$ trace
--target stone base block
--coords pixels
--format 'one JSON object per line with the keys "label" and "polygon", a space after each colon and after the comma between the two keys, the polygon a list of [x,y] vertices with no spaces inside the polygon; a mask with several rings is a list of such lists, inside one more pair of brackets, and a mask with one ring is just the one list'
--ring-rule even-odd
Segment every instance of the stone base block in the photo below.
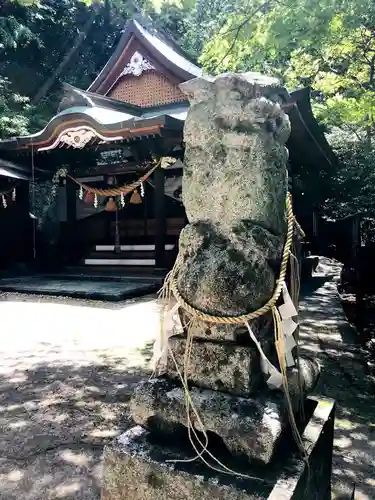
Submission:
{"label": "stone base block", "polygon": [[[261,372],[259,351],[254,347],[248,347],[237,345],[233,342],[216,342],[194,339],[187,372],[189,382],[200,387],[232,393],[247,398],[259,385],[264,378]],[[183,373],[184,358],[186,350],[186,341],[185,337],[178,335],[169,339],[170,348],[181,373]],[[169,353],[165,370],[169,376],[178,378],[175,362]]]}
{"label": "stone base block", "polygon": [[213,470],[198,460],[190,462],[185,461],[194,456],[188,443],[180,441],[174,447],[165,441],[155,440],[156,435],[139,426],[130,429],[115,440],[112,445],[106,447],[104,454],[104,480],[101,500],[224,500],[304,500],[330,500],[331,496],[330,484],[333,441],[334,405],[333,400],[317,400],[309,398],[306,406],[307,424],[304,428],[302,436],[307,452],[310,467],[296,450],[291,436],[285,436],[272,463],[264,467],[256,467],[233,461],[231,457],[221,455],[218,449],[215,454],[223,463],[234,471],[251,476],[252,479],[242,479],[237,475],[224,474]]}
{"label": "stone base block", "polygon": [[[283,392],[266,390],[249,399],[217,391],[199,389],[193,386],[190,390],[191,399],[195,408],[203,423],[205,430],[211,432],[223,441],[231,454],[264,464],[269,463],[284,430],[290,426],[285,405]],[[186,411],[185,392],[179,383],[166,377],[161,377],[141,382],[136,388],[130,403],[130,412],[135,423],[146,427],[152,431],[168,436],[186,434],[186,424],[187,420]],[[194,412],[191,410],[191,421],[198,431],[201,430]],[[296,409],[298,399],[294,398]]]}
{"label": "stone base block", "polygon": [[[202,390],[193,387],[190,391],[191,399],[201,419],[206,430],[221,438],[230,452],[234,455],[264,463],[269,463],[283,431],[288,426],[288,420],[284,407],[283,394],[279,392],[270,395],[269,399],[260,398],[252,399],[239,398],[222,392],[207,390]],[[181,386],[167,378],[157,378],[140,383],[135,389],[130,406],[130,412],[135,423],[148,428],[153,432],[163,434],[169,438],[188,434],[185,427],[187,420],[185,398],[185,392]],[[191,421],[197,430],[201,430],[195,414],[191,410]]]}

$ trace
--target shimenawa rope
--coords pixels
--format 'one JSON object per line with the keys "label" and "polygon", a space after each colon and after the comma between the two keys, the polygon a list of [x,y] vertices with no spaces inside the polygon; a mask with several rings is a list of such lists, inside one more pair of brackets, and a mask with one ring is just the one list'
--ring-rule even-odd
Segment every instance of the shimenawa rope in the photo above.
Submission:
{"label": "shimenawa rope", "polygon": [[125,184],[125,185],[114,188],[103,189],[90,187],[86,184],[82,183],[77,179],[73,177],[68,174],[67,176],[81,187],[86,191],[95,195],[107,197],[120,196],[121,194],[126,195],[138,188],[160,165],[162,161],[160,161],[155,165],[145,174],[136,181],[130,184]]}

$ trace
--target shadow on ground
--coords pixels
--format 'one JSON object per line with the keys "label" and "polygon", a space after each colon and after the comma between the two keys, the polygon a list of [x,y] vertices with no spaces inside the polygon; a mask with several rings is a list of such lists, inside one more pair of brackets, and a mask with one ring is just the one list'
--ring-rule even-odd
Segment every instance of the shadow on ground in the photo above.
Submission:
{"label": "shadow on ground", "polygon": [[[27,304],[4,303],[0,301],[2,321],[9,326],[11,345],[7,347],[4,336],[0,380],[0,500],[100,500],[100,461],[103,447],[129,425],[127,410],[131,394],[140,379],[149,374],[146,367],[152,352],[152,342],[158,329],[158,321],[152,322],[155,312],[145,299],[128,307],[126,315],[120,307],[107,313],[105,309],[67,308],[66,301],[59,307],[48,305],[29,308]],[[302,323],[300,332],[303,353],[319,358],[323,370],[315,393],[335,399],[337,404],[333,461],[333,490],[335,499],[351,498],[352,484],[356,483],[356,499],[375,499],[375,419],[373,379],[368,375],[354,333],[344,316],[333,278],[338,273],[337,268],[332,274],[313,281],[310,290],[306,289],[301,304]],[[42,332],[25,331],[24,323],[41,323]],[[97,331],[106,333],[92,333],[92,324]]]}
{"label": "shadow on ground", "polygon": [[[147,375],[147,371],[125,367],[123,358],[112,358],[99,365],[88,366],[39,364],[28,369],[16,371],[8,376],[2,375],[0,379],[0,446],[1,450],[0,467],[0,498],[6,500],[42,500],[46,499],[85,500],[100,499],[100,460],[104,445],[121,432],[129,424],[126,412],[131,394],[141,377]],[[151,356],[152,343],[148,343],[139,354],[148,360]]]}

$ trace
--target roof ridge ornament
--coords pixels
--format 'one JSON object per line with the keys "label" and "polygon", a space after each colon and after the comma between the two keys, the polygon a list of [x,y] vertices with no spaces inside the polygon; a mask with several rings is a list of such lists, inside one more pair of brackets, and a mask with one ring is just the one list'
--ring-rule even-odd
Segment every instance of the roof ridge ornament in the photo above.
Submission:
{"label": "roof ridge ornament", "polygon": [[89,142],[96,137],[96,133],[91,129],[82,127],[83,128],[77,129],[66,130],[65,133],[60,136],[60,141],[68,146],[75,148],[82,149]]}
{"label": "roof ridge ornament", "polygon": [[45,151],[53,149],[60,144],[77,149],[81,149],[85,147],[92,139],[96,138],[106,142],[114,141],[123,139],[123,136],[110,137],[106,137],[101,134],[92,128],[88,126],[79,126],[77,127],[68,128],[61,132],[55,141],[50,145],[46,147],[38,148],[38,151]]}
{"label": "roof ridge ornament", "polygon": [[125,67],[120,76],[128,75],[139,76],[145,71],[153,70],[156,69],[154,65],[138,51],[135,51],[131,58],[129,63]]}

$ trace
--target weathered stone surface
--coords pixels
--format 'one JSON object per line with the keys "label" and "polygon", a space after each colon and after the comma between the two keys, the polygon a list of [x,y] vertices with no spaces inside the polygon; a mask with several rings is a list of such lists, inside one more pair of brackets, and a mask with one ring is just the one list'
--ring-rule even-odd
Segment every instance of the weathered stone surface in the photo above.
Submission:
{"label": "weathered stone surface", "polygon": [[[264,389],[251,399],[243,398],[222,392],[192,387],[190,392],[193,403],[207,431],[211,431],[222,439],[231,453],[237,456],[246,457],[248,460],[266,464],[270,461],[283,431],[288,427],[289,423],[283,392]],[[130,405],[130,410],[133,420],[138,424],[160,433],[172,434],[179,427],[186,425],[186,408],[185,393],[178,381],[174,381],[166,377],[160,377],[140,383],[133,394]],[[313,360],[307,358],[300,361],[300,383],[298,377],[298,372],[296,368],[289,370],[288,375],[289,392],[294,411],[298,409],[300,402],[299,384],[303,390],[302,398],[315,387],[319,374],[319,364]],[[197,425],[195,413],[191,413],[191,421]]]}
{"label": "weathered stone surface", "polygon": [[180,235],[180,253],[183,263],[178,279],[179,289],[188,302],[206,312],[219,315],[239,315],[258,308],[266,302],[272,294],[278,272],[286,230],[285,203],[287,188],[287,176],[286,172],[287,152],[285,146],[290,130],[289,120],[277,102],[269,98],[283,93],[276,84],[269,87],[259,80],[254,82],[254,75],[225,74],[218,77],[212,83],[200,78],[180,85],[192,102],[185,124],[184,137],[186,146],[184,163],[183,198],[189,222]]}
{"label": "weathered stone surface", "polygon": [[[188,380],[199,387],[223,391],[247,397],[258,387],[263,377],[260,368],[260,358],[258,350],[254,347],[239,346],[232,342],[214,342],[194,339],[188,369]],[[186,339],[181,336],[175,336],[169,339],[171,351],[181,373],[183,372],[184,360],[186,349]],[[174,378],[178,378],[175,362],[169,353],[166,369],[167,373]]]}
{"label": "weathered stone surface", "polygon": [[212,475],[207,477],[207,473],[200,467],[195,467],[188,464],[185,470],[177,464],[170,463],[169,460],[185,460],[191,458],[192,454],[183,450],[179,452],[169,446],[154,444],[149,432],[145,431],[141,426],[137,426],[122,434],[111,447],[106,447],[104,455],[104,484],[101,500],[211,500],[215,499],[238,500],[258,500],[267,498],[267,493],[271,488],[264,486],[261,478],[257,481],[251,481],[252,488],[247,484],[247,491],[240,485],[236,487]]}
{"label": "weathered stone surface", "polygon": [[[259,397],[255,399],[247,399],[232,396],[222,392],[192,388],[190,394],[194,405],[206,429],[221,437],[232,454],[263,463],[269,463],[282,432],[286,428],[287,424],[282,393],[269,394],[269,398]],[[186,415],[185,394],[183,388],[167,379],[159,378],[147,381],[137,386],[132,398],[130,408],[133,419],[138,424],[158,433],[168,430],[175,431],[180,425],[186,425]],[[192,411],[191,418],[193,423],[197,425],[196,418]]]}
{"label": "weathered stone surface", "polygon": [[301,383],[303,391],[303,396],[305,396],[313,390],[317,383],[320,373],[320,366],[319,361],[308,357],[301,357],[299,363],[299,376],[297,367],[288,370],[288,388],[290,393],[292,397],[292,403],[295,399],[295,396],[298,396],[299,392],[299,384]]}
{"label": "weathered stone surface", "polygon": [[235,475],[224,474],[208,468],[198,461],[186,461],[193,457],[193,452],[179,441],[178,447],[153,439],[153,435],[139,426],[130,429],[105,448],[104,459],[102,500],[224,500],[330,500],[331,494],[330,483],[334,420],[334,406],[332,401],[326,400],[320,401],[308,400],[306,411],[309,421],[304,430],[303,437],[308,446],[309,474],[306,474],[307,466],[304,458],[293,449],[293,445],[286,443],[287,448],[281,448],[275,461],[267,467],[241,466],[216,451],[216,456],[234,471],[250,475],[254,479],[241,479]]}
{"label": "weathered stone surface", "polygon": [[[279,277],[281,258],[286,236],[287,154],[285,144],[290,132],[290,124],[280,105],[286,92],[278,84],[246,74],[239,75],[225,74],[212,81],[197,79],[182,85],[192,103],[185,124],[185,163],[183,185],[183,199],[189,222],[180,235],[180,264],[176,277],[179,290],[188,303],[212,315],[237,316],[258,309],[270,299]],[[199,432],[208,432],[210,449],[217,446],[244,467],[270,466],[290,422],[289,410],[282,389],[271,392],[265,384],[261,390],[254,391],[256,382],[262,379],[259,356],[253,344],[246,323],[225,327],[200,324],[182,312],[182,332],[170,340],[170,351],[177,360],[177,368],[169,356],[165,376],[143,382],[136,388],[130,403],[131,416],[136,423],[148,429],[151,437],[172,446],[176,445],[180,456],[184,454],[182,442],[186,443],[188,422]],[[201,485],[175,469],[160,468],[155,457],[160,451],[142,446],[139,452],[131,443],[133,436],[125,436],[125,447],[131,459],[128,463],[132,489],[114,487],[115,497],[122,500],[124,491],[132,498],[160,500],[224,498],[239,499],[272,498],[255,490],[240,491],[234,486],[226,493],[218,482]],[[315,385],[319,370],[313,360],[301,360],[301,367],[288,370],[288,387],[293,411],[300,409],[306,394]],[[270,358],[274,362],[273,330],[269,315],[254,322],[250,325]],[[189,328],[194,338],[188,362],[185,351]],[[189,398],[181,375],[184,371],[189,384]],[[127,474],[122,461],[121,473]],[[192,405],[187,414],[187,400]],[[146,461],[138,460],[139,453]]]}

